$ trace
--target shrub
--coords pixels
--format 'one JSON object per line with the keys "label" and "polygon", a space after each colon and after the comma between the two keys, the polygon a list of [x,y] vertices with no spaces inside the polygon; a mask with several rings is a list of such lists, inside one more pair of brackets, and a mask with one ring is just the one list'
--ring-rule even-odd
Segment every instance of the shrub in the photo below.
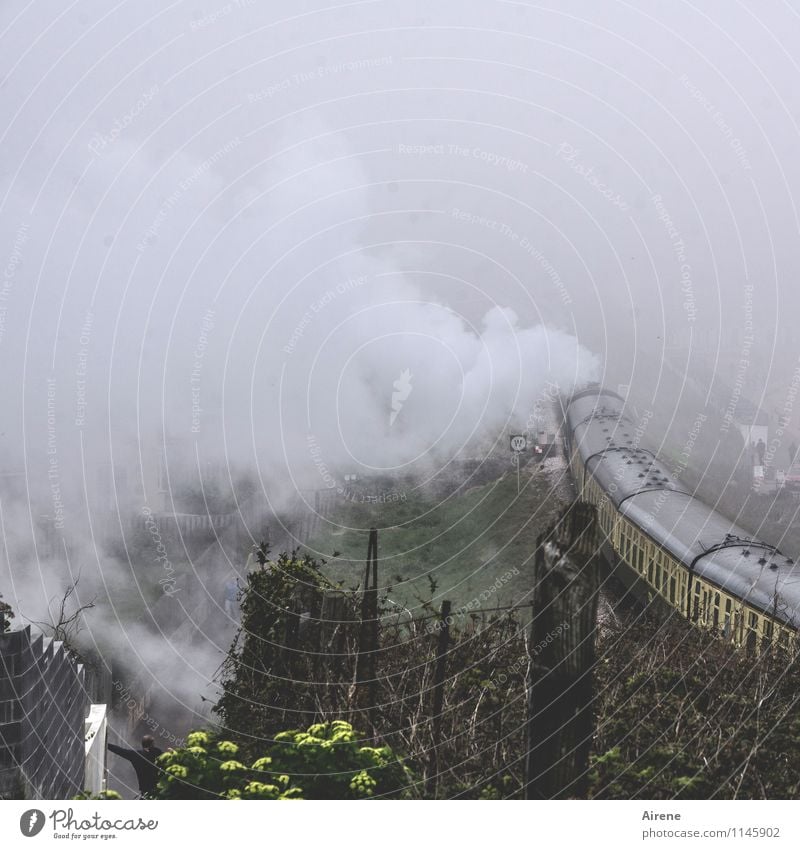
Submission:
{"label": "shrub", "polygon": [[212,798],[233,800],[250,799],[360,799],[378,796],[402,796],[412,776],[389,747],[371,747],[366,745],[349,723],[342,721],[312,725],[307,731],[292,730],[279,733],[267,751],[248,765],[239,759],[240,747],[233,741],[220,739],[210,731],[195,731],[188,736],[186,746],[166,753],[158,759],[164,773],[158,784],[157,798],[170,799]]}
{"label": "shrub", "polygon": [[73,800],[121,800],[122,798],[118,792],[113,790],[104,790],[97,794],[92,794],[88,791],[85,790],[73,797]]}

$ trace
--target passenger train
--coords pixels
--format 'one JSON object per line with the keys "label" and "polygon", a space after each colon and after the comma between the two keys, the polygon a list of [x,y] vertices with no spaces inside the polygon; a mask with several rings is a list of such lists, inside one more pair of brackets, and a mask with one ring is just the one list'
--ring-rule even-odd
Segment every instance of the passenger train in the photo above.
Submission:
{"label": "passenger train", "polygon": [[595,386],[573,395],[564,409],[569,465],[582,499],[595,505],[604,540],[622,566],[620,572],[633,591],[652,602],[663,602],[693,622],[751,650],[763,650],[773,646],[796,647],[800,623],[800,568],[775,547],[757,539],[694,496],[652,452],[639,446],[637,426],[625,413],[623,399],[615,393]]}

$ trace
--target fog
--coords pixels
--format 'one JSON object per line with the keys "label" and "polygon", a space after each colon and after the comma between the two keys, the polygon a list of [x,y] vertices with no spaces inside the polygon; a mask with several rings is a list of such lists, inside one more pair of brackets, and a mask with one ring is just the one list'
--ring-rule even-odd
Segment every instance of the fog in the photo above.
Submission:
{"label": "fog", "polygon": [[[649,433],[656,448],[680,447],[699,412],[714,412],[691,467],[731,480],[745,445],[729,438],[722,413],[750,403],[783,422],[774,462],[786,466],[796,423],[798,215],[794,199],[798,185],[796,83],[800,17],[786,4],[563,2],[551,9],[520,2],[260,2],[80,3],[61,10],[10,0],[0,9],[2,137],[0,180],[0,330],[2,566],[0,592],[20,613],[41,620],[49,601],[80,573],[84,594],[101,599],[86,628],[165,677],[177,669],[151,624],[117,615],[115,597],[152,604],[163,571],[141,522],[142,510],[184,513],[241,513],[245,528],[235,545],[257,542],[270,516],[290,512],[300,493],[340,485],[342,474],[428,474],[455,457],[481,456],[523,427],[549,380],[566,393],[590,380],[627,392],[637,411],[653,411]],[[178,622],[203,598],[216,606],[219,581],[246,558],[223,541],[205,558],[181,535],[170,557],[187,564],[175,602]],[[176,671],[170,685],[189,703],[217,666],[230,634],[206,634],[184,688]],[[204,589],[212,560],[220,580]]]}

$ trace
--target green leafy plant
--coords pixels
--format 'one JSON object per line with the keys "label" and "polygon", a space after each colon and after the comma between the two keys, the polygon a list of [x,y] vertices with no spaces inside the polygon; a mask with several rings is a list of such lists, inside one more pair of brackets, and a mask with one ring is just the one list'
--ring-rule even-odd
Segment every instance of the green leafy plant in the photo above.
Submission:
{"label": "green leafy plant", "polygon": [[97,794],[93,794],[85,790],[74,796],[72,800],[121,800],[122,798],[118,792],[113,790],[104,790]]}
{"label": "green leafy plant", "polygon": [[303,785],[305,798],[324,799],[354,799],[381,796],[401,796],[412,779],[410,772],[388,746],[366,746],[349,723],[340,720],[327,723],[319,723],[309,727],[307,731],[287,731],[276,735],[270,768],[281,773],[298,776],[297,780]]}
{"label": "green leafy plant", "polygon": [[265,753],[248,764],[241,760],[240,747],[233,741],[220,739],[211,731],[196,731],[187,736],[187,746],[166,753],[158,759],[163,774],[155,797],[165,799],[186,799],[209,798],[233,800],[260,799],[282,800],[297,799],[359,799],[381,796],[402,796],[411,781],[411,774],[389,747],[373,747],[366,745],[349,723],[342,721],[312,725],[307,731],[292,730],[279,733]]}
{"label": "green leafy plant", "polygon": [[[266,549],[262,546],[257,551],[259,566],[247,573],[240,598],[241,627],[234,640],[222,669],[222,695],[214,710],[226,728],[235,729],[241,737],[272,739],[275,734],[291,725],[306,725],[318,720],[322,712],[327,717],[341,716],[346,708],[343,703],[353,679],[358,602],[356,593],[344,591],[321,573],[324,562],[305,556],[282,554],[276,561],[268,561]],[[346,621],[337,624],[331,650],[336,654],[324,671],[320,667],[327,644],[320,625],[324,596],[332,592],[342,596],[342,616]],[[331,686],[324,688],[311,684],[324,676]],[[258,754],[246,744],[249,755]]]}

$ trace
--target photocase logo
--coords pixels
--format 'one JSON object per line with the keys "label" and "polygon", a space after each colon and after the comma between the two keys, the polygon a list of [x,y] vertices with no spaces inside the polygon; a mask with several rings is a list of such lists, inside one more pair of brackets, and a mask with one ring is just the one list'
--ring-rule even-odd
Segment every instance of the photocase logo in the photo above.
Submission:
{"label": "photocase logo", "polygon": [[410,395],[413,388],[411,382],[412,374],[408,368],[401,372],[399,378],[393,382],[394,389],[391,402],[390,427],[393,425],[405,402]]}
{"label": "photocase logo", "polygon": [[22,814],[20,821],[20,830],[24,836],[31,837],[38,835],[45,825],[45,815],[41,810],[35,809],[30,809]]}

